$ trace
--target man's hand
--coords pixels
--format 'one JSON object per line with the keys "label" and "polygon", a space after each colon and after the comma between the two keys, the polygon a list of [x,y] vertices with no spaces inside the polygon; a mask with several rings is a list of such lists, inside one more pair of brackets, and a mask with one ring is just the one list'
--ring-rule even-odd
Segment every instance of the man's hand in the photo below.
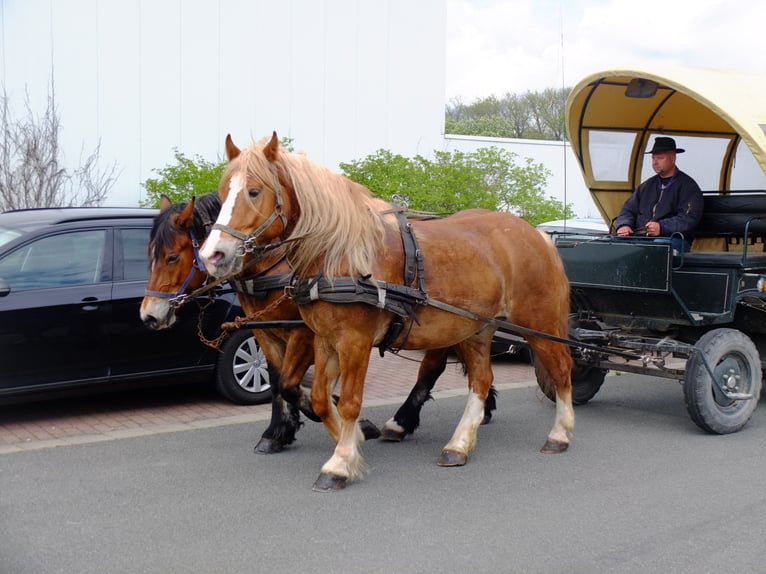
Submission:
{"label": "man's hand", "polygon": [[617,229],[617,235],[622,237],[626,237],[632,235],[633,231],[633,230],[630,226],[624,225]]}
{"label": "man's hand", "polygon": [[659,222],[652,221],[646,224],[646,235],[654,237],[659,236],[661,232],[661,227]]}

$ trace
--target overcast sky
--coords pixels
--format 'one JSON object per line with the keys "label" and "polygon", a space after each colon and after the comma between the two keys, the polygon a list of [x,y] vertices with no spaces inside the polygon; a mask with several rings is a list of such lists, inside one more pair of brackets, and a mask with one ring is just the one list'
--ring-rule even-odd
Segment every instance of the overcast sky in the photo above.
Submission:
{"label": "overcast sky", "polygon": [[458,97],[465,103],[490,95],[542,90],[551,87],[573,86],[584,76],[604,69],[656,62],[761,73],[766,73],[766,57],[762,37],[766,20],[766,3],[761,0],[742,0],[735,2],[715,0],[448,0],[447,62],[446,95],[448,100]]}

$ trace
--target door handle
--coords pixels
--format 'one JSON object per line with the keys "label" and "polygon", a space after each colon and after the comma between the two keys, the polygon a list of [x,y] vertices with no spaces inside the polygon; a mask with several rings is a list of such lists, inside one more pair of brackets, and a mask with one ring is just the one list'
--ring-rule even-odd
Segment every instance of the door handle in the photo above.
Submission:
{"label": "door handle", "polygon": [[92,304],[87,303],[96,303],[99,301],[97,297],[87,297],[82,299],[82,303],[85,303],[82,308],[83,311],[94,311],[98,309],[98,305]]}

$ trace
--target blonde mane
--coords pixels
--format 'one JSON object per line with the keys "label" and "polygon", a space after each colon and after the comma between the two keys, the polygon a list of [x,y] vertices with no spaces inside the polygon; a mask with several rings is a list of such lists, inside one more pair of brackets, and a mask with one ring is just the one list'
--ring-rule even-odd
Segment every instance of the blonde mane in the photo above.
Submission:
{"label": "blonde mane", "polygon": [[[290,260],[299,276],[312,272],[317,272],[316,263],[324,260],[324,275],[331,279],[338,275],[365,276],[371,274],[376,257],[381,247],[386,223],[380,211],[381,200],[374,198],[367,188],[310,161],[304,154],[290,153],[281,148],[274,164],[280,172],[288,177],[301,213],[290,236],[302,238],[289,246]],[[272,166],[263,153],[264,145],[256,144],[242,152],[240,159],[247,170],[249,177],[262,184],[264,188],[273,189],[275,185]]]}

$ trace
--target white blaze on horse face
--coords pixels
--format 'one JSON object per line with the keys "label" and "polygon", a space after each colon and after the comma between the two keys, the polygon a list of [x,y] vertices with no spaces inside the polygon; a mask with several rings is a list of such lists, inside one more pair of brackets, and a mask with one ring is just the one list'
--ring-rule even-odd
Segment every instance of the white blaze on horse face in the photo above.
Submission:
{"label": "white blaze on horse face", "polygon": [[[228,250],[225,242],[222,238],[222,232],[218,229],[213,229],[204,243],[200,251],[200,256],[208,272],[212,275],[217,275],[218,265],[225,266],[229,257],[233,257],[235,248],[228,244]],[[216,223],[226,225],[230,224],[237,198],[243,189],[241,181],[237,174],[230,179],[229,192],[226,199],[222,205]],[[222,253],[226,256],[220,260],[215,256],[218,252]]]}

